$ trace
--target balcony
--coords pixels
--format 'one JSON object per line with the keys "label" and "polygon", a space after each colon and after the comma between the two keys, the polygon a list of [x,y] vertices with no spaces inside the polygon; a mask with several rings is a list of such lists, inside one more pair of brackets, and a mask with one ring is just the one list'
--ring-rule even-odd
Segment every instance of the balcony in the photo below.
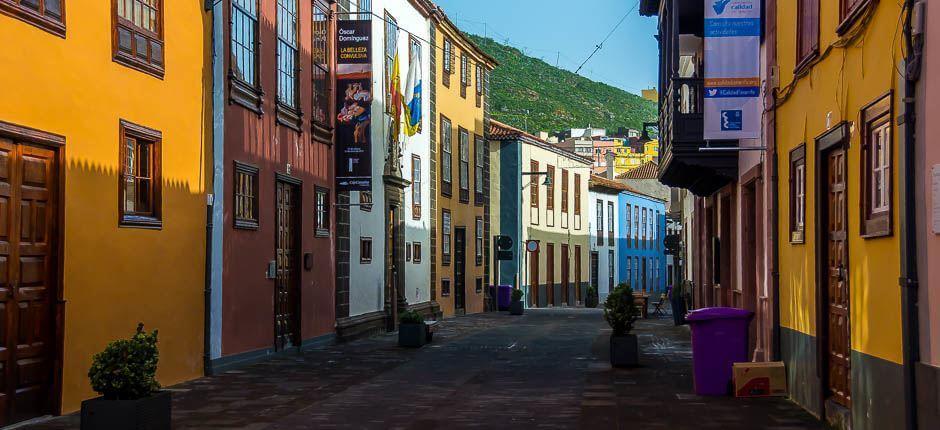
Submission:
{"label": "balcony", "polygon": [[[660,98],[660,154],[659,179],[665,185],[687,189],[696,195],[708,196],[737,178],[738,152],[700,152],[699,148],[707,146],[703,136],[704,122],[703,38],[704,2],[677,0],[641,0],[641,12],[647,16],[659,15],[660,73],[660,87],[665,89]],[[737,141],[710,141],[707,145],[713,147],[730,147],[739,145]]]}

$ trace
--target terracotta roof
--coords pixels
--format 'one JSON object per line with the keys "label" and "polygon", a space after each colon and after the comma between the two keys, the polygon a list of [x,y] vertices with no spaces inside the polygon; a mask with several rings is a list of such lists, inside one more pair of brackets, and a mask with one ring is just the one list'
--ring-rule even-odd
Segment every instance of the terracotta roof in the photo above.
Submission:
{"label": "terracotta roof", "polygon": [[658,179],[658,171],[659,167],[657,163],[653,161],[649,161],[627,172],[617,176],[617,179]]}
{"label": "terracotta roof", "polygon": [[608,179],[601,176],[595,175],[591,175],[589,183],[589,187],[601,187],[619,191],[627,191],[635,193],[640,193],[623,183],[613,180]]}
{"label": "terracotta roof", "polygon": [[593,160],[559,146],[550,143],[533,135],[498,121],[491,119],[489,129],[487,135],[487,139],[500,141],[513,140],[525,141],[525,143],[533,144],[558,154],[586,164],[592,164]]}

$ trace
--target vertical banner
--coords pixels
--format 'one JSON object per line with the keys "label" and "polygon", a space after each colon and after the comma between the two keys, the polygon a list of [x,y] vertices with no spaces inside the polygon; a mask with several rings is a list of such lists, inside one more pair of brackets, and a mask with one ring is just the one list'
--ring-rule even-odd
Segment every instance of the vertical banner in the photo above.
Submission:
{"label": "vertical banner", "polygon": [[336,184],[339,191],[372,191],[372,148],[371,125],[373,93],[372,82],[371,45],[372,33],[371,20],[355,20],[338,20],[337,25],[337,113],[336,140],[337,144],[336,159]]}
{"label": "vertical banner", "polygon": [[704,91],[704,140],[756,139],[761,137],[760,63],[761,0],[705,0],[704,41],[705,58]]}

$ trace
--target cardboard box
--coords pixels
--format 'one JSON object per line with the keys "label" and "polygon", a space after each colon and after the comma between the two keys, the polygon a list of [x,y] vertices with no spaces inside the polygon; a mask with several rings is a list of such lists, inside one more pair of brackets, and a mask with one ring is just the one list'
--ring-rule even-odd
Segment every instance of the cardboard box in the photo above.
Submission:
{"label": "cardboard box", "polygon": [[747,363],[733,363],[733,376],[734,392],[736,397],[754,397],[787,396],[787,382],[784,362],[749,362]]}

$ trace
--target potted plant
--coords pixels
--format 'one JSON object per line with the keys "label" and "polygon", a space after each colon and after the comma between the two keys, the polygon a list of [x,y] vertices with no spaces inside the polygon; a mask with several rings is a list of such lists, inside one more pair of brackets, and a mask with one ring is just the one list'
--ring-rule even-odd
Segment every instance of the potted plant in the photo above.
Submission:
{"label": "potted plant", "polygon": [[150,333],[144,332],[144,326],[141,322],[132,338],[113,341],[101,352],[94,355],[92,366],[88,373],[92,387],[101,397],[83,401],[81,405],[81,430],[105,429],[171,429],[171,392],[160,390],[160,386],[155,377],[159,355],[157,345],[157,330]]}
{"label": "potted plant", "polygon": [[599,303],[598,291],[595,286],[591,285],[592,286],[588,286],[585,299],[585,307],[592,308],[596,308]]}
{"label": "potted plant", "polygon": [[686,323],[685,319],[685,315],[688,311],[685,298],[686,284],[687,280],[673,287],[670,292],[670,302],[675,326],[683,325]]}
{"label": "potted plant", "polygon": [[523,293],[521,289],[513,289],[512,294],[509,311],[511,315],[524,315],[524,308],[522,300],[523,296]]}
{"label": "potted plant", "polygon": [[635,322],[639,315],[639,311],[636,306],[632,288],[622,283],[608,295],[604,304],[604,317],[613,330],[610,340],[610,357],[611,365],[615,367],[636,367],[639,362],[639,354],[637,336],[631,333]]}
{"label": "potted plant", "polygon": [[418,312],[411,310],[401,314],[399,321],[399,345],[405,347],[418,348],[427,343],[427,329],[423,318]]}

